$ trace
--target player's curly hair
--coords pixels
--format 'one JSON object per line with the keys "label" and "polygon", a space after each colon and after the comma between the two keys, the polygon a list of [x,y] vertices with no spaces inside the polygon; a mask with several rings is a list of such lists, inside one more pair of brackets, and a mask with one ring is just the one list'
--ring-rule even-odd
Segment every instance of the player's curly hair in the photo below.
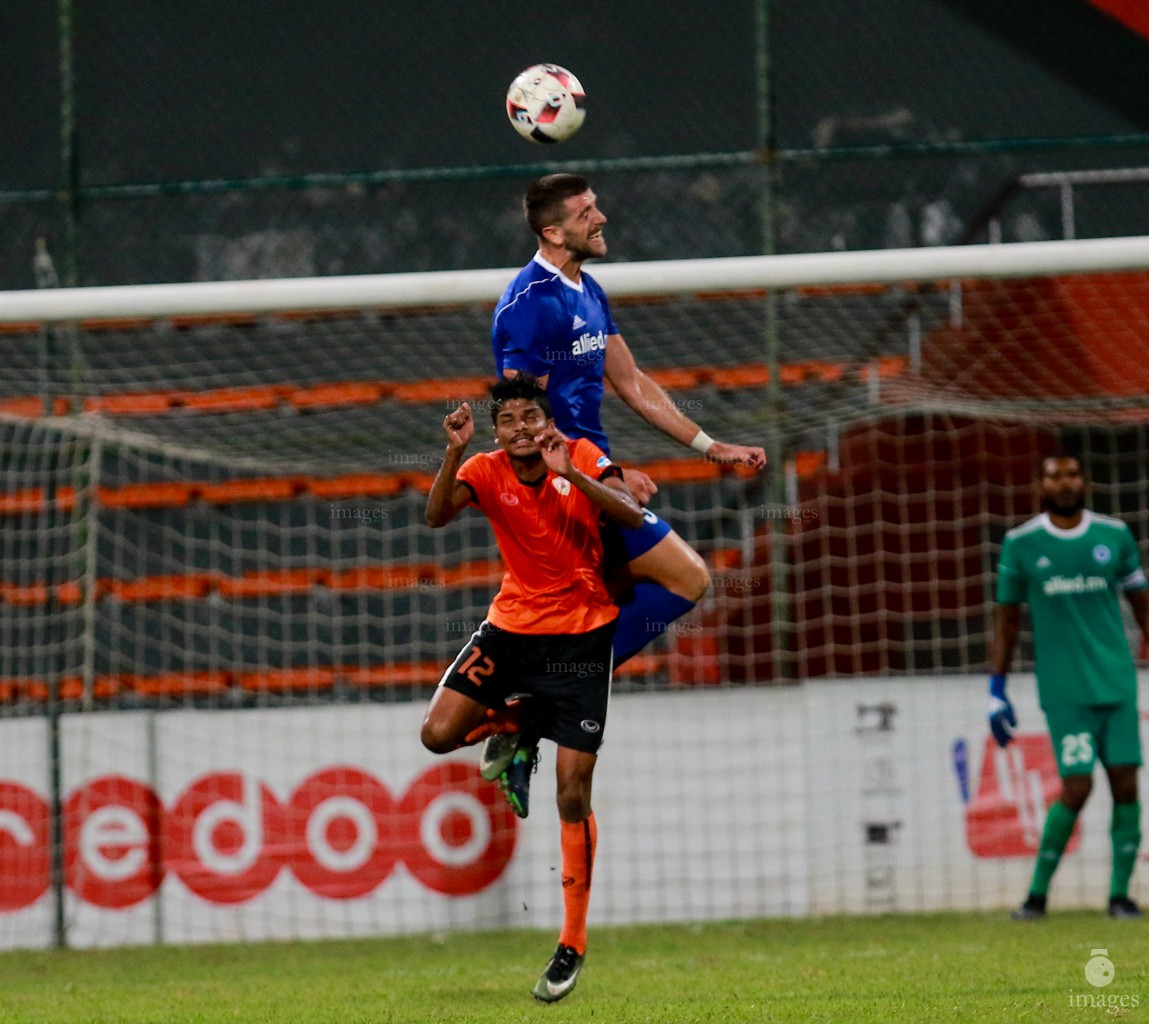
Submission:
{"label": "player's curly hair", "polygon": [[545,390],[534,376],[521,372],[514,376],[503,378],[491,384],[488,389],[491,399],[491,413],[492,423],[496,422],[497,414],[503,402],[513,399],[523,399],[536,402],[548,420],[553,418],[553,413]]}
{"label": "player's curly hair", "polygon": [[544,176],[532,182],[528,188],[523,201],[524,214],[531,229],[540,238],[543,228],[561,223],[565,215],[565,201],[569,198],[580,195],[589,190],[590,184],[587,178],[578,174],[562,172]]}

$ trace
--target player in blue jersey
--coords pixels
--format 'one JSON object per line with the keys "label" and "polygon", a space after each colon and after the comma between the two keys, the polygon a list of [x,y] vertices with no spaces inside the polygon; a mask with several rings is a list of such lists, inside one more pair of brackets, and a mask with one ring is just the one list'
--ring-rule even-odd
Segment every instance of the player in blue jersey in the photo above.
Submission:
{"label": "player in blue jersey", "polygon": [[[497,373],[508,376],[529,372],[545,386],[558,429],[571,438],[588,438],[608,454],[611,448],[602,426],[601,409],[605,381],[644,420],[683,445],[717,462],[765,468],[764,449],[715,441],[675,406],[664,390],[639,368],[612,317],[604,290],[581,267],[586,260],[607,255],[603,226],[607,222],[586,177],[562,172],[540,178],[530,185],[523,202],[526,220],[538,239],[538,252],[509,285],[496,306],[492,322],[492,344]],[[693,607],[711,585],[705,561],[659,517],[644,508],[645,524],[638,529],[610,528],[604,537],[610,566],[623,568],[630,585],[618,595],[620,611],[614,638],[615,666],[621,664]],[[643,507],[658,489],[648,475],[636,469],[624,469],[624,481]],[[510,738],[490,740],[489,747],[511,744]],[[505,754],[488,751],[497,762]]]}

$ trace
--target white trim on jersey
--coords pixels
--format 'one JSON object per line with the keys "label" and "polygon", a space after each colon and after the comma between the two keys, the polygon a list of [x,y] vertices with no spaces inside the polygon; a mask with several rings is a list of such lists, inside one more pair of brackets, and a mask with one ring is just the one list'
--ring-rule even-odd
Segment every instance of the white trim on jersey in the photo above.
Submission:
{"label": "white trim on jersey", "polygon": [[1011,538],[1021,536],[1043,527],[1043,520],[1047,518],[1046,514],[1042,513],[1007,531],[1006,536]]}
{"label": "white trim on jersey", "polygon": [[1081,521],[1076,526],[1069,529],[1059,528],[1052,523],[1048,513],[1042,513],[1038,518],[1040,524],[1049,535],[1062,540],[1071,540],[1083,536],[1095,518],[1089,509],[1083,509]]}
{"label": "white trim on jersey", "polygon": [[581,293],[584,291],[583,285],[581,280],[575,281],[570,278],[557,267],[542,257],[541,252],[536,252],[533,258],[534,262],[556,275],[562,283]]}
{"label": "white trim on jersey", "polygon": [[515,294],[510,300],[498,309],[494,317],[494,324],[497,324],[499,319],[505,311],[511,308],[534,287],[551,283],[549,279],[542,279],[544,280],[533,281],[520,291]]}
{"label": "white trim on jersey", "polygon": [[1149,580],[1147,580],[1144,570],[1140,567],[1122,579],[1118,581],[1117,586],[1122,592],[1144,588],[1149,585]]}

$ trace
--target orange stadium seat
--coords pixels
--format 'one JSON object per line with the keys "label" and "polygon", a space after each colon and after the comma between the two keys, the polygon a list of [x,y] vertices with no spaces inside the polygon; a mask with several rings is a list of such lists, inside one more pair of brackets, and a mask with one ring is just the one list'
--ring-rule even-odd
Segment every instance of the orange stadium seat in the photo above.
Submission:
{"label": "orange stadium seat", "polygon": [[485,396],[491,379],[487,377],[463,377],[426,380],[397,384],[392,394],[397,401],[411,403],[424,403],[468,400]]}
{"label": "orange stadium seat", "polygon": [[186,505],[194,493],[193,485],[183,482],[154,482],[122,485],[118,487],[97,487],[97,501],[106,507],[140,508],[180,506]]}
{"label": "orange stadium seat", "polygon": [[169,411],[177,394],[174,390],[164,392],[147,392],[118,394],[87,397],[82,404],[85,412],[98,412],[113,416],[155,415]]}
{"label": "orange stadium seat", "polygon": [[720,477],[721,469],[718,464],[699,458],[683,458],[659,460],[644,464],[638,468],[652,477],[656,483],[695,483],[713,480]]}
{"label": "orange stadium seat", "polygon": [[167,575],[141,578],[133,580],[100,580],[100,591],[125,602],[142,602],[198,599],[206,596],[219,580],[214,574],[190,574],[186,575]]}
{"label": "orange stadium seat", "polygon": [[429,662],[413,662],[390,665],[350,666],[337,669],[337,677],[348,685],[368,687],[403,685],[423,685],[432,686],[438,683],[447,667],[447,663]]}
{"label": "orange stadium seat", "polygon": [[386,395],[392,392],[394,386],[381,381],[363,381],[324,384],[295,390],[287,395],[288,403],[298,408],[333,407],[348,405],[367,405],[377,403]]}
{"label": "orange stadium seat", "polygon": [[723,389],[737,389],[759,387],[765,386],[769,381],[769,374],[765,364],[747,364],[739,366],[715,368],[711,376],[711,380],[716,387]]}
{"label": "orange stadium seat", "polygon": [[410,488],[415,490],[420,493],[429,493],[436,475],[428,472],[414,471],[399,474],[405,488]]}
{"label": "orange stadium seat", "polygon": [[408,563],[395,565],[359,566],[337,573],[330,574],[327,584],[331,589],[347,590],[370,589],[402,589],[439,582],[443,571],[434,563]]}
{"label": "orange stadium seat", "polygon": [[698,386],[709,378],[711,372],[709,368],[697,368],[668,368],[647,370],[645,374],[666,390],[687,390]]}
{"label": "orange stadium seat", "polygon": [[827,465],[827,454],[823,451],[804,451],[796,453],[793,462],[797,476],[802,479],[812,476]]}
{"label": "orange stadium seat", "polygon": [[308,477],[304,482],[307,490],[317,497],[332,501],[358,497],[390,497],[401,492],[405,485],[400,474],[353,474],[330,478]]}
{"label": "orange stadium seat", "polygon": [[185,392],[173,397],[172,405],[193,411],[209,413],[242,412],[263,410],[275,408],[279,403],[281,397],[291,391],[290,385],[267,385],[266,386],[225,388],[202,392]]}
{"label": "orange stadium seat", "polygon": [[209,504],[228,504],[246,502],[279,501],[292,499],[306,488],[306,480],[302,478],[249,478],[213,483],[206,483],[194,485],[195,490],[203,501]]}
{"label": "orange stadium seat", "polygon": [[313,567],[309,568],[252,571],[241,577],[221,577],[218,582],[218,590],[221,596],[231,598],[246,598],[262,596],[301,594],[308,593],[315,585],[327,585],[330,576],[326,569]]}
{"label": "orange stadium seat", "polygon": [[0,514],[24,514],[42,511],[45,507],[44,491],[40,488],[27,488],[5,494],[0,494]]}
{"label": "orange stadium seat", "polygon": [[[84,602],[84,587],[77,581],[69,581],[55,586],[55,600],[62,605],[78,605]],[[101,587],[100,582],[97,580],[97,596],[99,596]]]}
{"label": "orange stadium seat", "polygon": [[134,677],[128,680],[125,686],[143,697],[178,697],[212,695],[228,691],[232,685],[231,673],[224,671],[196,671],[191,672],[176,672],[144,677]]}
{"label": "orange stadium seat", "polygon": [[886,379],[903,375],[909,367],[908,357],[902,356],[883,356],[874,361],[879,378]]}
{"label": "orange stadium seat", "polygon": [[[91,696],[95,699],[105,700],[117,696],[123,688],[121,677],[109,676],[100,676],[92,681]],[[60,679],[58,697],[62,700],[79,700],[85,697],[83,678],[73,676]],[[29,700],[45,703],[49,698],[50,692],[48,684],[42,681],[27,681],[22,688],[22,696]]]}
{"label": "orange stadium seat", "polygon": [[[44,400],[37,396],[29,396],[0,400],[0,413],[29,418],[38,418],[44,414]],[[51,400],[52,415],[59,416],[67,415],[70,410],[70,403],[66,398],[59,396]]]}
{"label": "orange stadium seat", "polygon": [[47,604],[50,596],[49,587],[44,583],[24,584],[1,583],[0,588],[0,595],[7,604],[19,607],[33,607]]}
{"label": "orange stadium seat", "polygon": [[742,554],[737,548],[718,548],[710,552],[710,561],[714,569],[718,572],[728,572],[740,568],[742,564]]}
{"label": "orange stadium seat", "polygon": [[329,667],[303,667],[240,673],[237,680],[240,687],[246,691],[261,692],[289,692],[303,690],[330,689],[334,685],[335,671]]}

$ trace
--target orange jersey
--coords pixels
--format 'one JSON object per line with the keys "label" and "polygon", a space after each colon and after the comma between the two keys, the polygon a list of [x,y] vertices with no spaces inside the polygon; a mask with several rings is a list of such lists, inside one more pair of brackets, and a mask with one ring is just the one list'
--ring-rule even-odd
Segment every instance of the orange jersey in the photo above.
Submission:
{"label": "orange jersey", "polygon": [[[460,469],[456,478],[470,488],[474,496],[473,502],[489,519],[507,569],[500,588],[489,609],[487,621],[510,632],[541,634],[582,634],[616,619],[618,610],[609,597],[603,581],[603,556],[598,507],[569,481],[549,471],[536,485],[519,481],[503,449],[471,456]],[[572,466],[593,479],[619,471],[591,440],[579,439],[569,443]]]}

